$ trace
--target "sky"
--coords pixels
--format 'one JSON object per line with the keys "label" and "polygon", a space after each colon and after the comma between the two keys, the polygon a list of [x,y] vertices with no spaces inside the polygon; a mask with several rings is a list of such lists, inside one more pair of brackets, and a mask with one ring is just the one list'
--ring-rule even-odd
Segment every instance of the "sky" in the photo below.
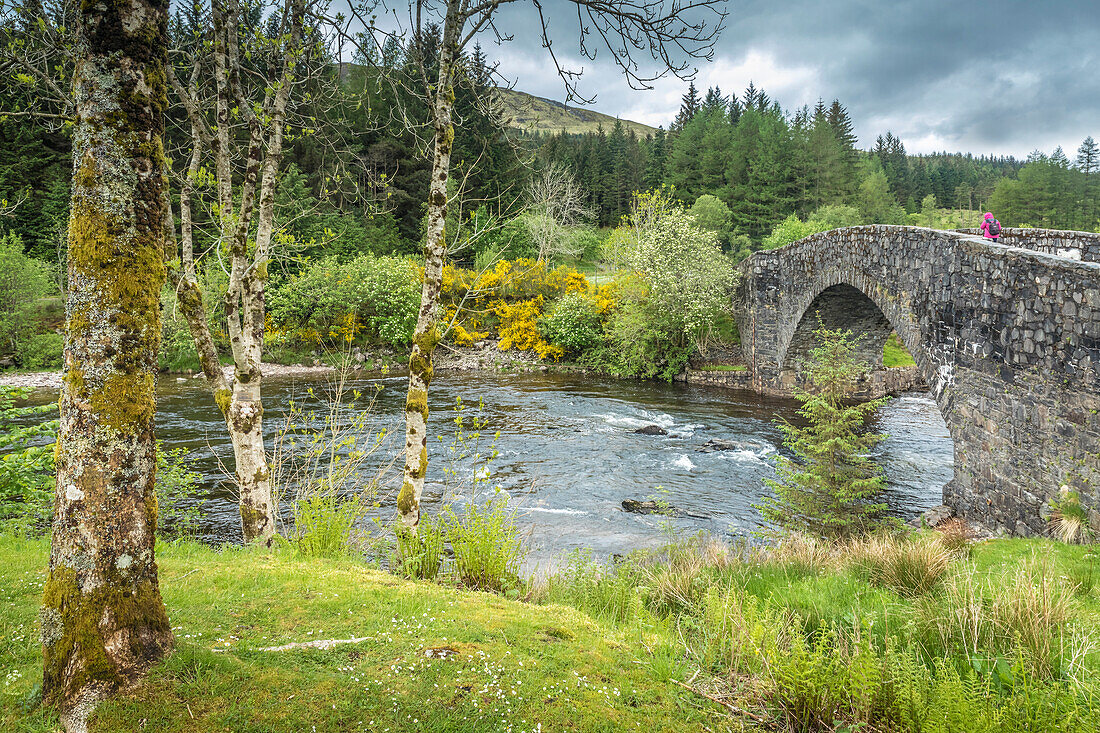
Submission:
{"label": "sky", "polygon": [[[728,15],[711,62],[699,61],[696,82],[701,94],[711,85],[740,94],[751,80],[790,112],[823,98],[827,103],[836,98],[848,108],[863,148],[888,130],[901,137],[911,154],[946,150],[1023,157],[1036,148],[1048,153],[1060,144],[1071,159],[1087,134],[1100,140],[1100,1],[1091,0],[730,0],[723,5]],[[598,97],[591,109],[655,126],[670,123],[688,84],[672,77],[657,81],[651,91],[633,91],[604,50],[593,62],[578,54],[576,14],[568,0],[543,0],[550,18],[556,54],[584,72],[579,84],[581,93]],[[502,9],[499,27],[515,36],[513,42],[497,45],[489,35],[480,39],[487,56],[500,62],[500,69],[516,89],[564,102],[564,87],[534,33],[537,19],[527,2]]]}

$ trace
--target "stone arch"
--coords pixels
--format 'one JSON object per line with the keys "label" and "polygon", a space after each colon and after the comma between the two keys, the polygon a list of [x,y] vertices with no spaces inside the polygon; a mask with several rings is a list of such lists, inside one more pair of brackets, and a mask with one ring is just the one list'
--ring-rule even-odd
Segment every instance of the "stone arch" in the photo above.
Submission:
{"label": "stone arch", "polygon": [[[965,443],[964,426],[959,423],[952,408],[952,354],[941,345],[928,342],[916,319],[881,282],[873,287],[858,287],[850,281],[862,281],[869,286],[869,279],[849,271],[843,275],[838,272],[826,273],[816,287],[809,289],[792,303],[789,321],[797,325],[782,334],[777,346],[780,383],[791,387],[801,381],[797,361],[806,358],[813,345],[813,330],[817,328],[817,316],[820,312],[822,324],[830,328],[848,328],[865,342],[861,356],[872,365],[872,370],[856,387],[858,394],[882,394],[871,382],[881,377],[883,350],[890,333],[896,331],[902,343],[913,357],[924,381],[929,387],[952,441],[954,462],[958,466]],[[950,483],[942,488],[945,503],[952,490]]]}
{"label": "stone arch", "polygon": [[[790,299],[780,319],[783,323],[792,325],[780,329],[776,346],[780,382],[788,388],[797,383],[798,375],[794,365],[799,358],[804,358],[816,324],[816,311],[824,303],[833,317],[825,323],[830,327],[849,327],[855,335],[868,334],[866,354],[873,367],[881,367],[883,346],[891,331],[896,331],[902,344],[914,359],[921,377],[932,392],[944,417],[948,421],[954,354],[950,342],[938,340],[921,325],[921,321],[892,288],[893,283],[870,271],[833,267],[818,273],[812,286]],[[948,422],[953,438],[956,430]]]}
{"label": "stone arch", "polygon": [[893,327],[880,308],[857,288],[846,284],[828,286],[817,294],[800,318],[787,343],[782,345],[779,355],[779,366],[781,371],[801,371],[801,366],[808,358],[815,345],[814,331],[821,325],[830,329],[844,328],[851,330],[856,339],[857,357],[875,370],[882,368],[883,350]]}
{"label": "stone arch", "polygon": [[879,334],[883,325],[869,305],[875,305],[912,355],[942,414],[954,445],[955,478],[944,489],[945,502],[959,513],[1016,534],[1041,534],[1048,530],[1046,515],[1062,483],[1077,487],[1095,530],[1100,528],[1100,392],[1100,235],[1031,231],[1017,241],[995,244],[970,235],[912,227],[874,225],[848,228],[815,235],[780,249],[754,253],[741,267],[742,279],[735,296],[742,347],[753,388],[767,394],[788,395],[798,379],[789,367],[803,347],[799,345],[819,305],[844,305]]}

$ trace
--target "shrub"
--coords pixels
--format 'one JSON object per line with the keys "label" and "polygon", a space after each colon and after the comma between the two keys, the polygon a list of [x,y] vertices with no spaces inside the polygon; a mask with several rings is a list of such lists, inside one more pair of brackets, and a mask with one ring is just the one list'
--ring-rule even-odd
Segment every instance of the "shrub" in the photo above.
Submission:
{"label": "shrub", "polygon": [[197,503],[201,474],[189,469],[190,456],[188,449],[180,447],[168,451],[158,440],[156,457],[157,535],[166,538],[192,537],[197,530],[200,513]]}
{"label": "shrub", "polygon": [[524,258],[535,258],[538,253],[538,248],[534,241],[524,216],[516,216],[502,223],[499,227],[488,225],[483,228],[488,231],[477,240],[477,256],[483,263],[491,256],[491,260],[512,260]]}
{"label": "shrub", "polygon": [[23,368],[41,370],[58,368],[62,366],[62,354],[64,346],[63,336],[58,333],[50,332],[31,336],[20,342],[17,348],[17,356]]}
{"label": "shrub", "polygon": [[579,293],[570,293],[557,302],[548,314],[539,319],[538,324],[539,331],[545,340],[564,349],[566,353],[576,355],[598,345],[603,341],[603,323],[594,303],[587,297]]}
{"label": "shrub", "polygon": [[670,379],[685,368],[689,358],[730,307],[730,295],[737,280],[731,261],[721,251],[714,233],[699,229],[690,215],[659,191],[636,196],[631,231],[620,236],[620,253],[630,272],[617,280],[619,307],[612,316],[608,329],[618,360],[616,371],[629,375]]}
{"label": "shrub", "polygon": [[0,528],[19,534],[37,533],[47,527],[52,510],[54,478],[54,453],[52,441],[58,429],[58,419],[29,422],[58,408],[56,403],[28,406],[16,406],[17,401],[24,400],[31,390],[0,386]]}
{"label": "shrub", "polygon": [[[37,303],[53,289],[47,264],[24,255],[21,239],[14,233],[0,236],[0,353],[17,354],[22,362],[21,348],[26,348],[25,342],[33,336],[37,325]],[[49,353],[48,344],[41,343],[30,351],[34,356]]]}
{"label": "shrub", "polygon": [[362,255],[344,264],[332,258],[318,261],[273,289],[269,298],[269,311],[273,327],[270,332],[273,339],[285,334],[302,341],[316,344],[328,337],[360,338],[396,345],[407,344],[413,335],[420,304],[420,283],[417,267],[411,259]]}
{"label": "shrub", "polygon": [[294,521],[294,531],[290,539],[300,554],[305,557],[339,557],[349,554],[352,549],[352,532],[361,512],[358,502],[353,499],[344,499],[332,491],[313,491],[296,500],[293,507]]}
{"label": "shrub", "polygon": [[527,259],[514,260],[500,260],[489,270],[475,272],[450,266],[444,268],[442,300],[447,321],[454,321],[448,336],[460,346],[486,336],[489,329],[497,329],[500,349],[534,350],[542,358],[561,358],[563,349],[546,341],[540,333],[538,323],[546,304],[571,293],[587,292],[590,286],[584,275],[572,268],[562,266],[549,270],[545,263]]}
{"label": "shrub", "polygon": [[812,213],[804,223],[793,213],[776,226],[771,233],[762,242],[761,249],[767,250],[782,247],[814,234],[844,227],[859,225],[863,223],[863,215],[855,207],[840,205],[830,205],[821,207]]}
{"label": "shrub", "polygon": [[[374,401],[381,387],[367,397],[346,387],[351,372],[350,359],[346,351],[324,395],[319,395],[323,407],[306,412],[297,402],[292,401],[276,433],[270,463],[276,518],[283,517],[278,507],[286,494],[291,496],[293,526],[280,528],[284,535],[300,554],[309,557],[347,555],[355,550],[355,529],[367,507],[378,507],[374,493],[390,461],[383,460],[379,469],[371,471],[369,461],[383,445],[388,432],[374,423]],[[310,396],[317,396],[311,387]]]}
{"label": "shrub", "polygon": [[863,216],[856,207],[844,205],[827,205],[819,208],[810,215],[807,221],[808,225],[816,232],[823,232],[844,227],[857,226],[863,224]]}
{"label": "shrub", "polygon": [[588,262],[592,262],[598,259],[601,253],[604,241],[604,237],[598,229],[591,227],[578,227],[571,230],[568,236],[571,240],[570,249],[578,253],[578,259]]}
{"label": "shrub", "polygon": [[773,230],[762,242],[761,249],[766,250],[780,248],[809,236],[815,233],[812,227],[798,218],[795,214],[791,214],[776,226]]}
{"label": "shrub", "polygon": [[507,509],[507,499],[494,497],[483,505],[472,501],[466,505],[460,516],[450,509],[445,515],[446,533],[454,554],[455,573],[458,580],[469,588],[501,592],[518,590],[520,567],[526,553],[519,529],[515,522],[515,511]]}
{"label": "shrub", "polygon": [[728,244],[731,229],[732,215],[731,210],[721,199],[709,194],[705,194],[698,197],[690,209],[690,213],[694,220],[697,227],[715,234],[720,245]]}

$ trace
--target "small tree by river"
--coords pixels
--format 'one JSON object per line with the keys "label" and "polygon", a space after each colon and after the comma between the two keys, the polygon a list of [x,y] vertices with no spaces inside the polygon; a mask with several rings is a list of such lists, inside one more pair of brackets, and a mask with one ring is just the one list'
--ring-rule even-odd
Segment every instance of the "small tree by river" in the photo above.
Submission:
{"label": "small tree by river", "polygon": [[866,533],[890,523],[884,514],[886,505],[877,501],[886,487],[882,470],[868,456],[869,451],[887,436],[864,431],[867,418],[887,400],[881,399],[853,404],[849,401],[856,381],[868,368],[854,357],[855,340],[849,330],[827,328],[822,323],[814,332],[818,342],[803,369],[807,387],[796,395],[802,404],[799,413],[808,423],[802,427],[783,420],[779,425],[785,436],[785,444],[795,455],[794,460],[783,456],[777,459],[777,479],[764,481],[775,493],[756,506],[768,521],[783,528],[825,538],[843,538]]}

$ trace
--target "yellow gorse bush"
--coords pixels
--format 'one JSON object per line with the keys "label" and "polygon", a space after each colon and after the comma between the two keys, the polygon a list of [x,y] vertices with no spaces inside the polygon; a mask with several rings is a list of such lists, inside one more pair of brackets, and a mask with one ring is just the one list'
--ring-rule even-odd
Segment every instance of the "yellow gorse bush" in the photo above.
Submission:
{"label": "yellow gorse bush", "polygon": [[442,293],[447,322],[451,324],[447,336],[455,345],[470,345],[476,340],[488,337],[491,330],[496,329],[499,349],[534,350],[541,358],[560,359],[564,352],[560,347],[548,343],[539,333],[538,320],[544,315],[548,305],[569,293],[579,293],[592,298],[597,312],[608,315],[616,306],[614,289],[610,285],[594,289],[584,274],[571,267],[564,266],[548,269],[545,263],[533,259],[522,258],[513,261],[501,260],[490,269],[480,272],[447,265],[443,272]]}

